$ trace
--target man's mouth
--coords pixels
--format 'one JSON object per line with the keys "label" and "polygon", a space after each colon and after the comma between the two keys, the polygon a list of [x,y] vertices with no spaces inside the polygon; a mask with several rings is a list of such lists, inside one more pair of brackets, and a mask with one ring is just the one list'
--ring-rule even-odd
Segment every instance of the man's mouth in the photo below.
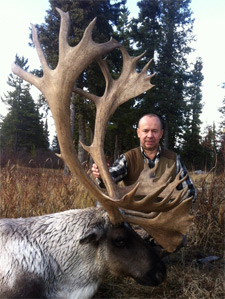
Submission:
{"label": "man's mouth", "polygon": [[152,140],[146,140],[145,143],[148,144],[153,144],[155,142]]}

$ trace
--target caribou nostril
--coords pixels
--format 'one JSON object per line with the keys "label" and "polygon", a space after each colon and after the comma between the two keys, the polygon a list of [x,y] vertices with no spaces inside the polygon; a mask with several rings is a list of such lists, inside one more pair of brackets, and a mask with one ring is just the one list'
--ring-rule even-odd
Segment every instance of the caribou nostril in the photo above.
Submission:
{"label": "caribou nostril", "polygon": [[156,262],[152,269],[147,273],[146,277],[148,277],[148,283],[147,281],[146,285],[155,286],[159,285],[161,283],[166,279],[167,273],[166,268],[163,262],[159,261],[157,262]]}
{"label": "caribou nostril", "polygon": [[166,275],[166,270],[162,271],[160,271],[156,272],[156,279],[159,283],[163,282],[166,278],[167,274]]}
{"label": "caribou nostril", "polygon": [[155,266],[155,278],[158,283],[160,283],[164,281],[166,279],[167,273],[166,267],[163,262],[158,262]]}

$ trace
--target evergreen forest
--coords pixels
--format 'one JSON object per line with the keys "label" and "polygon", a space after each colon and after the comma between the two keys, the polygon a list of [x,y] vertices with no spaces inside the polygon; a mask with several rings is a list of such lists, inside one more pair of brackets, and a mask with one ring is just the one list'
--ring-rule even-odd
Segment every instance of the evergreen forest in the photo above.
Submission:
{"label": "evergreen forest", "polygon": [[[146,63],[153,58],[152,62],[149,67],[149,72],[156,75],[151,79],[154,88],[122,105],[115,113],[109,123],[105,143],[105,153],[111,162],[122,153],[140,144],[136,134],[137,122],[141,116],[150,112],[161,116],[164,126],[163,146],[180,154],[184,162],[189,170],[211,170],[216,164],[219,171],[224,171],[225,151],[225,100],[219,110],[221,114],[221,125],[218,132],[213,124],[202,131],[200,118],[203,106],[202,92],[201,90],[204,78],[202,72],[205,63],[200,56],[195,62],[189,63],[189,55],[194,51],[193,44],[194,37],[193,33],[194,21],[190,7],[191,0],[141,0],[137,2],[139,11],[137,18],[131,17],[125,0],[72,0],[49,0],[50,8],[46,13],[45,23],[37,25],[39,39],[46,56],[49,65],[53,70],[58,64],[58,33],[61,19],[55,7],[69,12],[71,21],[71,27],[69,35],[69,43],[71,47],[77,45],[81,39],[85,29],[92,20],[97,17],[93,33],[93,40],[99,43],[108,41],[111,37],[124,45],[130,55],[137,56],[145,52],[144,56],[137,65],[137,72],[141,71]],[[2,166],[9,160],[21,161],[32,164],[37,159],[36,165],[44,165],[49,158],[52,162],[46,166],[55,167],[62,166],[53,153],[60,151],[56,135],[52,141],[49,140],[48,121],[48,107],[42,94],[38,99],[33,99],[30,92],[31,85],[11,73],[8,79],[9,91],[0,99],[8,106],[8,115],[0,117],[1,161]],[[71,125],[76,149],[81,163],[90,159],[80,145],[79,140],[89,145],[93,137],[93,130],[95,119],[95,106],[91,101],[75,93],[71,95]],[[93,63],[85,70],[76,83],[77,87],[87,90],[96,95],[101,96],[105,89],[105,80],[97,63]],[[113,78],[119,78],[123,65],[121,52],[117,49],[107,55],[106,59]],[[19,57],[15,52],[15,62],[28,71],[30,62],[25,57]],[[29,70],[36,75],[42,76],[42,69]],[[32,38],[30,34],[30,46],[33,47]]]}

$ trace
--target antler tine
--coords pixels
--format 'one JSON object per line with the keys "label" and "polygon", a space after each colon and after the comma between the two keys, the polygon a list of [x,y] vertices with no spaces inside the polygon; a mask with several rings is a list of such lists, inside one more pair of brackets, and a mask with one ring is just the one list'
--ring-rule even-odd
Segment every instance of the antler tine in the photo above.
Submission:
{"label": "antler tine", "polygon": [[[171,198],[172,194],[173,194],[173,190],[170,191],[164,198],[160,200],[160,197],[158,196],[153,197],[152,194],[150,194],[146,196],[142,199],[133,203],[132,208],[133,210],[138,211],[142,211],[146,213],[155,212],[166,212],[172,209],[178,205],[184,199],[187,192],[188,187],[186,186],[185,188],[177,192],[176,197],[175,199]],[[151,201],[155,199],[157,200],[155,201]]]}
{"label": "antler tine", "polygon": [[[138,212],[142,212],[146,214],[153,212],[166,212],[175,207],[184,199],[187,192],[187,186],[183,189],[176,192],[176,197],[173,199],[172,194],[174,194],[174,188],[177,184],[173,182],[170,184],[171,178],[171,173],[175,166],[167,167],[165,173],[159,178],[151,177],[152,173],[157,169],[157,165],[153,170],[148,168],[147,164],[145,164],[145,167],[140,176],[138,180],[138,183],[132,191],[126,194],[119,200],[115,200],[114,204],[120,208],[127,210],[133,210]],[[162,199],[161,195],[162,191],[168,188],[169,186],[168,191]],[[140,196],[139,190],[144,191],[144,195],[141,191],[142,196]],[[177,180],[180,182],[178,175],[175,180]],[[169,187],[171,184],[173,187]]]}
{"label": "antler tine", "polygon": [[166,187],[168,188],[165,188],[159,196],[160,198],[164,198],[168,192],[171,192],[172,190],[172,198],[175,198],[180,191],[176,189],[178,185],[182,183],[182,182],[186,180],[187,176],[186,174],[183,178],[180,179],[180,176],[182,172],[181,170],[176,176],[176,177],[173,182]]}
{"label": "antler tine", "polygon": [[[113,39],[105,43],[99,44],[95,43],[92,38],[92,30],[95,24],[96,20],[94,19],[85,30],[83,37],[79,44],[74,47],[70,47],[68,43],[68,35],[70,22],[69,21],[69,14],[64,12],[58,8],[57,9],[61,17],[61,20],[59,38],[59,59],[57,67],[55,70],[51,70],[48,66],[42,49],[41,48],[37,34],[36,28],[32,25],[32,33],[33,39],[44,73],[43,78],[38,78],[30,74],[25,76],[25,73],[20,71],[18,66],[13,65],[13,72],[24,79],[35,85],[44,95],[50,105],[54,106],[56,101],[52,99],[60,89],[64,91],[64,93],[60,92],[61,101],[68,102],[69,104],[74,85],[81,72],[91,63],[96,59],[101,56],[120,46],[118,42]],[[52,93],[51,89],[49,87],[49,80],[51,84],[57,87],[57,91]]]}
{"label": "antler tine", "polygon": [[[158,164],[153,168],[151,170],[145,162],[144,168],[139,177],[138,180],[140,183],[140,187],[137,191],[136,196],[138,198],[142,198],[147,195],[149,194],[149,190],[151,190],[151,193],[154,193],[153,189],[158,188],[162,185],[165,187],[161,189],[161,193],[157,193],[157,195],[160,195],[167,186],[171,186],[169,184],[171,180],[171,175],[175,168],[175,164],[174,164],[170,167],[166,167],[165,171],[161,177],[155,177],[155,174],[157,170]],[[162,196],[165,197],[168,193],[168,192]]]}
{"label": "antler tine", "polygon": [[175,251],[180,244],[184,236],[187,232],[189,227],[193,224],[193,219],[194,217],[188,214],[192,204],[192,197],[184,199],[179,205],[172,209],[166,212],[154,213],[145,214],[132,211],[126,211],[123,215],[124,220],[130,223],[134,224],[139,225],[154,238],[156,242],[169,252]]}
{"label": "antler tine", "polygon": [[46,58],[42,50],[41,46],[39,42],[38,36],[37,29],[33,24],[31,24],[32,32],[32,37],[34,44],[35,45],[38,56],[41,63],[42,68],[44,73],[46,73],[49,69],[46,59]]}

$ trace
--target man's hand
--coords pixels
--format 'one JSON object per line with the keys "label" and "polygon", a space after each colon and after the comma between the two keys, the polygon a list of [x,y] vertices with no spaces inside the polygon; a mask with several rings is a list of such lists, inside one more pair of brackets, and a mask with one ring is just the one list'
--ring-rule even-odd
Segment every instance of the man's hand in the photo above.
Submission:
{"label": "man's hand", "polygon": [[[101,181],[101,176],[97,165],[94,163],[93,164],[91,170],[93,175],[95,176],[93,177],[100,179]],[[107,162],[107,166],[110,167],[110,164],[108,163]]]}
{"label": "man's hand", "polygon": [[91,170],[93,175],[94,175],[95,178],[101,179],[101,176],[99,172],[98,166],[94,163],[92,166]]}

